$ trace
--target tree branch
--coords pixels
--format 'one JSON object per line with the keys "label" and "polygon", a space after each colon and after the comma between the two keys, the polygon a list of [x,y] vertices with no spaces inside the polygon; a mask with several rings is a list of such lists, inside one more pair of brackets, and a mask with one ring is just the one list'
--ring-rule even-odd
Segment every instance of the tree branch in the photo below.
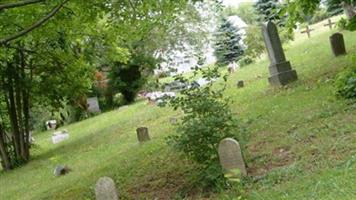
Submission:
{"label": "tree branch", "polygon": [[29,27],[13,35],[3,39],[0,39],[0,46],[5,45],[11,41],[23,36],[37,28],[44,24],[46,22],[56,14],[69,0],[64,0],[64,1],[51,10],[52,11],[45,16]]}
{"label": "tree branch", "polygon": [[10,3],[6,3],[0,4],[0,11],[7,9],[18,7],[20,7],[28,5],[37,3],[45,1],[46,0],[23,0],[25,1],[21,1]]}

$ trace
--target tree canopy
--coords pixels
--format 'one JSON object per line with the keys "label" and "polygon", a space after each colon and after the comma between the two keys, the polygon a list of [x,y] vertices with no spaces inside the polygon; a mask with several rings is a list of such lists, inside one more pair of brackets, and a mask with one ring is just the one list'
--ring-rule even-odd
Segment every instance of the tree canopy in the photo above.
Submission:
{"label": "tree canopy", "polygon": [[[135,57],[146,57],[157,58],[155,54],[159,51],[163,51],[175,46],[183,38],[187,39],[195,37],[188,37],[189,29],[188,19],[200,20],[195,6],[198,1],[158,1],[154,0],[136,1],[117,1],[105,0],[101,1],[73,0],[25,0],[0,3],[0,68],[1,80],[0,91],[0,149],[1,163],[4,169],[11,169],[28,161],[30,144],[29,138],[31,109],[35,104],[48,105],[54,109],[58,109],[63,105],[63,101],[67,101],[71,104],[85,109],[86,105],[85,98],[92,88],[95,71],[103,67],[111,67],[118,63],[126,64]],[[139,66],[139,71],[145,70],[145,66]]]}

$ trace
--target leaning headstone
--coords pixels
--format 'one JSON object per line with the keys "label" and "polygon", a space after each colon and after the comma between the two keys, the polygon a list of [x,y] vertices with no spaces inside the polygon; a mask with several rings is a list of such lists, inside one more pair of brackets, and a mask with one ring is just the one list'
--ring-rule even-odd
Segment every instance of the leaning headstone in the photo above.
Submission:
{"label": "leaning headstone", "polygon": [[57,176],[65,175],[65,174],[69,173],[70,170],[69,167],[68,167],[64,165],[57,165],[54,170],[54,175]]}
{"label": "leaning headstone", "polygon": [[146,127],[141,127],[136,129],[138,141],[141,142],[139,143],[144,142],[150,140],[149,134],[148,132],[148,128]]}
{"label": "leaning headstone", "polygon": [[239,80],[237,83],[237,87],[240,88],[244,87],[244,81],[243,80]]}
{"label": "leaning headstone", "polygon": [[297,74],[295,70],[292,70],[290,62],[286,60],[285,56],[279,36],[278,31],[276,26],[273,22],[269,22],[263,25],[262,28],[264,39],[268,54],[270,60],[270,64],[269,69],[270,75],[269,80],[270,84],[279,86],[288,84],[290,82],[297,80]]}
{"label": "leaning headstone", "polygon": [[89,112],[96,113],[101,112],[100,106],[99,105],[98,98],[96,97],[91,97],[87,99],[87,104],[88,108],[87,108]]}
{"label": "leaning headstone", "polygon": [[119,198],[119,196],[114,182],[111,178],[107,177],[101,177],[97,182],[95,188],[95,192],[96,200],[118,200]]}
{"label": "leaning headstone", "polygon": [[225,171],[226,170],[228,172],[232,172],[236,169],[240,169],[239,170],[242,175],[247,175],[247,173],[243,157],[241,151],[239,143],[235,140],[231,138],[224,138],[219,144],[218,151],[220,162],[220,163]]}
{"label": "leaning headstone", "polygon": [[345,45],[343,35],[340,33],[336,33],[329,37],[330,40],[332,51],[335,57],[336,56],[345,55],[346,53]]}

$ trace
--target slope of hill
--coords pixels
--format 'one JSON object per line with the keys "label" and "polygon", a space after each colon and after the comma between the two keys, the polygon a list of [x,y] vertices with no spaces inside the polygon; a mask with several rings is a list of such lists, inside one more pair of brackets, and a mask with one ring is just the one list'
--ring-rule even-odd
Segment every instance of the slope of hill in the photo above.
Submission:
{"label": "slope of hill", "polygon": [[[246,127],[248,140],[244,153],[248,167],[248,171],[252,177],[244,181],[249,199],[356,199],[356,118],[356,103],[334,98],[333,80],[338,72],[353,65],[351,56],[333,57],[330,50],[328,37],[332,31],[324,31],[313,35],[311,39],[301,39],[287,47],[286,55],[299,77],[298,81],[283,88],[271,88],[267,82],[268,73],[267,68],[269,62],[265,59],[236,71],[229,79],[226,94],[234,100],[231,109]],[[165,137],[174,133],[174,126],[170,125],[169,117],[182,115],[167,108],[160,108],[141,101],[132,105],[94,117],[90,119],[64,127],[70,134],[70,139],[57,145],[51,144],[50,133],[46,132],[35,135],[37,145],[32,150],[33,157],[30,163],[20,168],[7,173],[0,172],[0,199],[93,199],[95,183],[100,176],[109,176],[113,178],[123,199],[180,199],[186,193],[192,199],[233,199],[236,195],[233,190],[218,194],[202,197],[200,191],[192,188],[190,177],[194,171],[194,164],[179,157],[165,142]],[[148,126],[152,140],[141,145],[137,142],[135,129],[140,126]],[[356,55],[356,33],[344,32],[345,41],[349,55]],[[53,169],[58,164],[67,164],[72,170],[69,174],[58,178],[53,176]],[[246,87],[237,90],[236,84],[237,80],[245,80]]]}

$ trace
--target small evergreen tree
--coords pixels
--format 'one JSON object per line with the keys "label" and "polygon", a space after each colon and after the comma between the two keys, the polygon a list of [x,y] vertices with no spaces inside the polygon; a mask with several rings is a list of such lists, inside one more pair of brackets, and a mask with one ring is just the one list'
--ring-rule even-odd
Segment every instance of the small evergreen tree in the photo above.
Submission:
{"label": "small evergreen tree", "polygon": [[215,43],[214,47],[215,49],[214,53],[217,60],[217,64],[220,65],[226,65],[232,62],[238,61],[244,53],[243,47],[240,41],[241,41],[241,36],[238,32],[240,30],[236,27],[230,22],[227,19],[223,18],[221,22],[221,24],[217,31],[215,35]]}
{"label": "small evergreen tree", "polygon": [[285,18],[281,18],[278,13],[279,7],[280,9],[280,4],[278,0],[258,0],[255,4],[254,6],[256,11],[258,15],[258,21],[263,22],[272,21],[276,23],[277,25],[282,26],[284,25]]}

